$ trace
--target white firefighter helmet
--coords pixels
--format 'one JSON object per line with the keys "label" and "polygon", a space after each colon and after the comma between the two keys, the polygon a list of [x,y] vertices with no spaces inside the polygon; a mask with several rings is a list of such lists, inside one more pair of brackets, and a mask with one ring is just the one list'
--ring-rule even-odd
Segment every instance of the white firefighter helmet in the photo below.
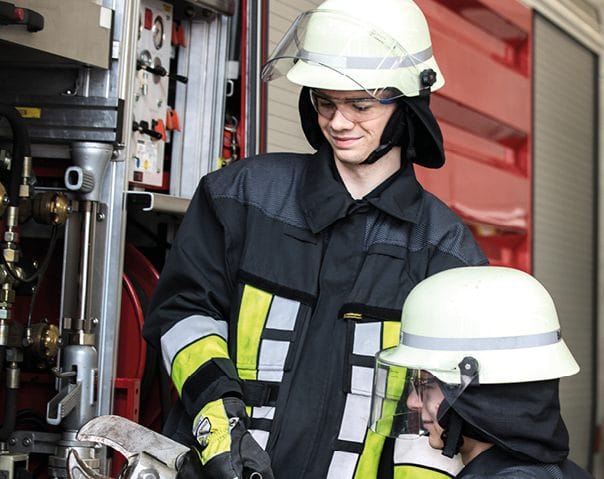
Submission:
{"label": "white firefighter helmet", "polygon": [[513,268],[486,266],[456,268],[438,273],[418,284],[408,296],[402,310],[400,345],[382,353],[382,360],[395,364],[427,370],[446,383],[460,383],[459,363],[466,357],[473,357],[478,363],[478,379],[480,384],[515,383],[553,379],[577,374],[579,367],[561,336],[559,320],[553,300],[545,287],[531,275]]}
{"label": "white firefighter helmet", "polygon": [[438,273],[422,281],[411,290],[403,306],[399,345],[382,351],[377,355],[372,404],[371,425],[376,432],[396,437],[405,434],[421,433],[421,412],[408,405],[412,399],[430,393],[437,383],[445,390],[450,405],[471,385],[496,384],[515,384],[555,379],[576,374],[580,369],[561,336],[559,320],[553,300],[544,286],[531,275],[513,268],[488,266],[454,268]]}
{"label": "white firefighter helmet", "polygon": [[402,95],[410,97],[439,89],[444,85],[444,79],[433,55],[429,30],[425,17],[413,0],[326,0],[316,9],[305,12],[297,18],[276,47],[263,69],[262,77],[266,82],[284,75],[292,82],[307,87],[331,90],[365,90],[377,99],[385,88],[396,88]]}

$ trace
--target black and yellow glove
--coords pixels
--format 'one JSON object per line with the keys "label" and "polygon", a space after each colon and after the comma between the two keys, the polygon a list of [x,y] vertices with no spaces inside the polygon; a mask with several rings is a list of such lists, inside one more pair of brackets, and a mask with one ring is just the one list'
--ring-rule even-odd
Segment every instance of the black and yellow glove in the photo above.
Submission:
{"label": "black and yellow glove", "polygon": [[275,479],[271,469],[269,456],[255,440],[247,429],[248,417],[245,410],[245,404],[238,398],[225,398],[213,401],[204,406],[194,421],[193,433],[201,447],[200,458],[204,475],[212,479],[243,479],[251,476],[255,478],[254,472],[259,473],[263,479]]}

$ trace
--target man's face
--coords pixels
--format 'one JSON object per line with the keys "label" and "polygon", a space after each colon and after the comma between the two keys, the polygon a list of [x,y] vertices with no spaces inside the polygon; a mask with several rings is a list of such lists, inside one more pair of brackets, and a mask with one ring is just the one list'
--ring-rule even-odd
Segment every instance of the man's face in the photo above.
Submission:
{"label": "man's face", "polygon": [[[350,165],[361,164],[379,145],[383,131],[389,119],[396,107],[396,103],[380,104],[373,99],[364,91],[349,91],[317,90],[320,104],[333,114],[328,116],[318,113],[318,122],[325,137],[332,147],[337,161]],[[367,108],[373,109],[374,113],[370,115],[371,119],[365,120],[358,120],[358,113]]]}
{"label": "man's face", "polygon": [[440,405],[444,398],[443,393],[432,375],[422,370],[418,385],[407,398],[407,407],[412,410],[421,410],[421,415],[423,426],[429,434],[429,443],[432,448],[441,450],[445,447],[442,438],[443,429],[438,422],[437,413]]}

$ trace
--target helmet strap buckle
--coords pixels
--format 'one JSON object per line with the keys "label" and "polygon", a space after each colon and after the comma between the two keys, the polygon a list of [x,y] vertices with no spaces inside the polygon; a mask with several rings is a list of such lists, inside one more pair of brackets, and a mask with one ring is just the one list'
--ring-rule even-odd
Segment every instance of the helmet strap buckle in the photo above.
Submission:
{"label": "helmet strap buckle", "polygon": [[479,385],[479,364],[477,360],[470,356],[466,356],[468,357],[464,357],[458,365],[459,366],[461,383],[462,387],[464,388],[470,385]]}
{"label": "helmet strap buckle", "polygon": [[430,95],[431,91],[431,86],[435,84],[437,79],[437,73],[433,69],[429,68],[422,71],[419,76],[420,78],[420,83],[421,87],[419,91],[419,96],[425,96]]}

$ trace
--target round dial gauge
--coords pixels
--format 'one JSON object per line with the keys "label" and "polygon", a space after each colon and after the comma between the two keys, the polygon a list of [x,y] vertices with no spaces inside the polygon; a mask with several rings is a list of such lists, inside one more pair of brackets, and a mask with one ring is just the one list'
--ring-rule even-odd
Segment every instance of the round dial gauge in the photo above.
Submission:
{"label": "round dial gauge", "polygon": [[164,38],[164,24],[162,19],[159,15],[155,19],[152,30],[153,42],[155,48],[159,50],[163,46]]}

